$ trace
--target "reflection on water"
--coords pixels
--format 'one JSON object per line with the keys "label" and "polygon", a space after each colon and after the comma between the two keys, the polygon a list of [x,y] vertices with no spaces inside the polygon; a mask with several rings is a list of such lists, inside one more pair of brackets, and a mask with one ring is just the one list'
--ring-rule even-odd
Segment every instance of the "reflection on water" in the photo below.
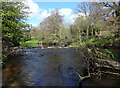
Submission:
{"label": "reflection on water", "polygon": [[[22,51],[19,55],[16,55],[16,56],[9,56],[10,59],[7,61],[7,63],[6,63],[5,68],[3,69],[3,86],[76,86],[77,87],[79,86],[79,84],[77,80],[78,80],[78,77],[77,76],[73,76],[73,74],[72,74],[72,68],[79,69],[79,72],[81,75],[84,75],[83,70],[86,67],[84,66],[84,59],[80,53],[80,52],[83,52],[83,49],[75,49],[75,48],[47,48],[47,49],[40,49],[40,48],[23,48]],[[106,81],[104,82],[105,83],[105,85],[108,85],[108,83],[111,83],[112,82],[112,85],[119,85],[120,84],[120,81],[119,82],[116,82],[117,79],[116,80],[115,79],[109,78],[109,75],[108,78],[104,78],[104,77],[107,77],[107,76],[103,76],[103,79],[99,80],[94,77],[92,77],[89,79],[82,82],[81,86],[87,86],[87,85],[90,86],[91,85],[97,86],[99,84],[99,85],[103,85],[102,83],[103,83],[103,80]],[[115,77],[112,77],[115,78]]]}

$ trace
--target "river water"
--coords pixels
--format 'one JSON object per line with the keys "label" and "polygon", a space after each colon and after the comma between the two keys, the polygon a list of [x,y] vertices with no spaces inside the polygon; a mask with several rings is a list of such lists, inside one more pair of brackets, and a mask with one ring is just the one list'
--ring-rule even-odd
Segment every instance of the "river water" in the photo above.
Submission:
{"label": "river water", "polygon": [[3,86],[75,86],[76,88],[80,87],[91,86],[115,86],[120,87],[120,80],[119,76],[103,75],[102,74],[101,79],[94,76],[91,76],[91,78],[84,80],[80,85],[78,81],[79,77],[73,73],[76,71],[82,76],[88,75],[87,74],[87,70],[84,61],[84,57],[79,53],[84,51],[84,49],[78,48],[69,48],[65,47],[63,48],[25,48],[21,48],[22,52],[17,55],[12,55],[7,58],[9,58],[5,65],[3,67]]}

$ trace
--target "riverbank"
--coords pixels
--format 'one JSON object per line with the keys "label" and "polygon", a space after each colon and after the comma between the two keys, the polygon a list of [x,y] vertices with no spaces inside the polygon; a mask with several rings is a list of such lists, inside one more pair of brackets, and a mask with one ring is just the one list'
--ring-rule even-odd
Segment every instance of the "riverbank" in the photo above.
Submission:
{"label": "riverbank", "polygon": [[[92,73],[93,71],[93,73],[97,71],[98,72],[103,73],[107,73],[115,75],[119,75],[120,77],[120,65],[119,61],[114,58],[110,58],[113,56],[109,57],[104,53],[102,53],[99,49],[91,50],[93,49],[88,49],[88,51],[87,51],[89,55],[89,57],[87,56],[84,57],[87,59],[87,63],[89,64],[89,68]],[[110,53],[112,52],[108,51],[106,52],[110,52]]]}

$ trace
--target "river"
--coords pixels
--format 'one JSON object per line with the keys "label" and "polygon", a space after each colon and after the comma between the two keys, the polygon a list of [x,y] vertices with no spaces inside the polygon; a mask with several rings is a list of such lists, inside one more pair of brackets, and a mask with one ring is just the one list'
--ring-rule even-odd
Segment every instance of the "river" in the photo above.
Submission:
{"label": "river", "polygon": [[72,72],[74,71],[78,71],[78,73],[82,76],[88,75],[87,74],[87,70],[84,61],[84,57],[79,53],[84,51],[84,49],[78,48],[66,48],[68,47],[60,48],[42,48],[42,49],[38,47],[39,48],[21,48],[21,50],[22,52],[17,55],[13,55],[9,56],[7,61],[3,68],[2,75],[3,73],[3,86],[74,86],[77,88],[81,86],[81,87],[90,86],[116,86],[120,87],[120,80],[119,76],[113,76],[106,74],[101,76],[101,79],[94,76],[91,76],[91,78],[84,80],[80,85],[78,81],[79,77]]}

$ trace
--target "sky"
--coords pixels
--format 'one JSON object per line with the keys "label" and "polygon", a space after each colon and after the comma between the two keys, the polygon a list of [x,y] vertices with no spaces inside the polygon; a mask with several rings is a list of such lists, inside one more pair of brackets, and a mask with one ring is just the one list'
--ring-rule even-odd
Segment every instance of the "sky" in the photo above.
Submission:
{"label": "sky", "polygon": [[[30,8],[30,10],[29,11],[33,13],[29,14],[29,16],[27,22],[28,24],[32,24],[33,27],[37,27],[40,23],[41,21],[42,23],[43,19],[49,16],[50,16],[50,12],[55,9],[57,9],[55,8],[59,9],[60,16],[61,14],[64,18],[64,22],[67,23],[73,23],[76,16],[76,13],[75,15],[74,10],[80,2],[35,2],[32,0],[26,0],[25,4],[29,6]],[[85,15],[83,14],[81,13],[81,15]]]}

